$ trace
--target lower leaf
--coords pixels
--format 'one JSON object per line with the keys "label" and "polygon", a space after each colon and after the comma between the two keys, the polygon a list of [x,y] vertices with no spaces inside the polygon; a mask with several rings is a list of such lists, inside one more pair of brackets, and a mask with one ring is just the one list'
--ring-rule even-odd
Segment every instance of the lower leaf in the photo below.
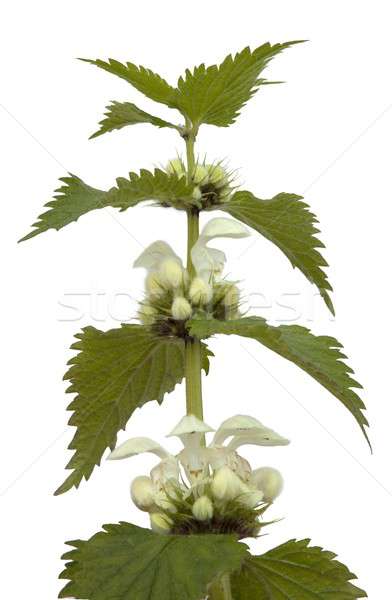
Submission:
{"label": "lower leaf", "polygon": [[90,600],[200,600],[206,596],[208,586],[220,573],[240,569],[247,554],[247,547],[231,536],[221,535],[183,536],[160,535],[127,523],[123,523],[112,525],[107,525],[88,541],[77,541],[69,543],[74,549],[64,555],[64,559],[70,561],[59,578],[70,580],[60,594],[60,598],[72,597],[77,599]]}
{"label": "lower leaf", "polygon": [[336,555],[317,547],[309,547],[309,540],[296,541],[292,540],[260,556],[250,557],[246,559],[240,572],[232,577],[233,598],[239,600],[350,600],[368,597],[365,592],[351,583],[356,577],[348,568],[335,559]]}

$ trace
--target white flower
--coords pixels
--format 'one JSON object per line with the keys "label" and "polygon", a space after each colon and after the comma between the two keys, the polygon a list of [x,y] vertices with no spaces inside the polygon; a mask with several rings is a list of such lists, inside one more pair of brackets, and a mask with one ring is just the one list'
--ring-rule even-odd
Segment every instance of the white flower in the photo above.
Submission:
{"label": "white flower", "polygon": [[140,437],[135,438],[131,438],[113,450],[108,457],[109,460],[119,460],[137,455],[143,453],[152,453],[162,459],[169,457],[171,455],[159,444],[150,438]]}
{"label": "white flower", "polygon": [[131,487],[131,496],[134,503],[140,510],[148,512],[153,508],[154,504],[154,499],[156,492],[152,481],[150,477],[144,476],[140,476],[135,478],[132,482]]}
{"label": "white flower", "polygon": [[283,489],[284,483],[281,473],[277,470],[271,467],[263,467],[252,472],[251,480],[252,484],[262,491],[266,502],[271,503],[279,496]]}
{"label": "white flower", "polygon": [[193,304],[206,304],[211,301],[213,295],[213,291],[211,285],[199,277],[195,277],[192,281],[190,286],[189,293],[189,298]]}
{"label": "white flower", "polygon": [[162,260],[159,266],[158,272],[158,276],[164,286],[169,289],[172,288],[177,289],[182,285],[184,277],[184,269],[182,265],[179,261],[174,258],[167,258]]}
{"label": "white flower", "polygon": [[159,293],[160,287],[164,290],[174,288],[179,288],[183,283],[185,275],[185,271],[181,260],[173,250],[170,245],[163,241],[159,240],[149,245],[140,255],[133,264],[134,268],[142,268],[146,269],[148,273],[146,281],[146,287],[148,292],[151,290],[154,294]]}
{"label": "white flower", "polygon": [[235,499],[243,491],[241,479],[228,467],[224,466],[217,471],[212,480],[211,489],[213,496],[217,499],[223,501],[227,501]]}
{"label": "white flower", "polygon": [[195,518],[199,521],[204,521],[209,520],[213,517],[214,509],[213,504],[209,497],[205,495],[203,495],[196,500],[192,508],[192,512]]}
{"label": "white flower", "polygon": [[152,531],[162,534],[166,534],[170,533],[173,522],[169,517],[164,514],[158,512],[150,514],[150,519],[151,527]]}
{"label": "white flower", "polygon": [[[253,472],[248,461],[237,452],[237,447],[247,444],[262,446],[286,445],[288,441],[256,419],[245,415],[237,415],[226,420],[222,423],[209,445],[205,445],[205,435],[214,431],[211,427],[193,415],[186,415],[177,425],[167,437],[178,437],[184,447],[176,456],[170,453],[158,443],[151,439],[142,437],[132,438],[121,444],[109,455],[109,459],[116,460],[131,457],[146,452],[155,454],[161,461],[150,471],[150,477],[143,476],[135,478],[131,487],[132,500],[141,510],[149,512],[153,529],[162,533],[170,531],[177,514],[178,502],[184,502],[184,510],[190,512],[190,516],[201,521],[211,519],[215,512],[224,511],[228,502],[237,502],[251,509],[258,507],[262,502],[270,504],[282,491],[283,479],[279,472],[269,467],[264,467]],[[167,518],[167,513],[171,513],[172,519]]]}
{"label": "white flower", "polygon": [[213,429],[193,415],[187,415],[181,419],[179,423],[167,437],[179,437],[185,448],[179,453],[178,457],[190,482],[193,484],[203,479],[206,474],[208,463],[208,453],[206,448],[202,446],[201,442],[205,433],[214,431]]}
{"label": "white flower", "polygon": [[246,237],[250,235],[247,228],[237,221],[226,218],[213,218],[206,224],[202,230],[198,240],[193,247],[191,251],[191,255],[192,261],[198,276],[209,284],[215,278],[219,278],[222,272],[226,259],[224,252],[207,246],[208,242],[215,238],[232,238],[236,239]]}
{"label": "white flower", "polygon": [[192,314],[192,308],[189,302],[185,298],[181,296],[177,296],[174,300],[172,304],[171,311],[173,317],[177,320],[185,320],[189,318]]}
{"label": "white flower", "polygon": [[238,502],[249,508],[254,508],[261,504],[264,499],[264,495],[262,491],[250,486],[243,484],[242,488],[241,493],[237,498]]}

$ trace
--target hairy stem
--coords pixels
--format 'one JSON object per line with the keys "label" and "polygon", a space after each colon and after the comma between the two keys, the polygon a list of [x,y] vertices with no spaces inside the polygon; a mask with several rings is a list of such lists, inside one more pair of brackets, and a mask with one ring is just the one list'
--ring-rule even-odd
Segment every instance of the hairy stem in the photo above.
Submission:
{"label": "hairy stem", "polygon": [[[201,363],[201,345],[199,339],[194,338],[185,340],[185,363],[186,385],[186,401],[187,415],[192,414],[202,420],[203,416],[202,386],[201,375],[202,364]],[[198,211],[191,207],[187,212],[188,231],[187,248],[187,269],[190,278],[194,277],[195,273],[191,257],[191,249],[196,242],[199,236],[199,216]],[[187,178],[190,183],[195,164],[194,147],[195,138],[193,132],[190,132],[186,139],[187,169]]]}
{"label": "hairy stem", "polygon": [[231,591],[230,575],[227,573],[219,577],[216,581],[211,584],[209,591],[208,600],[233,600],[233,597]]}

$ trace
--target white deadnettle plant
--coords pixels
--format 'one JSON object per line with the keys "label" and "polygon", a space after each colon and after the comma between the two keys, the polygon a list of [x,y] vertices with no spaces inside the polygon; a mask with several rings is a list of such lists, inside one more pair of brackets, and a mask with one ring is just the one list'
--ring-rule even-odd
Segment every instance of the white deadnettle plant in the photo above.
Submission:
{"label": "white deadnettle plant", "polygon": [[[212,244],[218,238],[238,239],[248,235],[248,227],[270,241],[318,290],[330,312],[334,312],[317,221],[302,197],[293,193],[279,193],[266,200],[246,189],[235,189],[233,175],[221,163],[196,160],[195,143],[201,126],[229,127],[238,119],[241,109],[267,81],[263,72],[272,58],[298,41],[242,49],[219,64],[187,69],[174,86],[149,68],[111,59],[86,61],[122,79],[152,100],[182,114],[178,126],[129,102],[111,102],[95,136],[143,123],[178,132],[185,144],[186,158],[170,160],[165,168],[144,169],[119,178],[107,191],[93,187],[74,175],[67,175],[24,241],[51,229],[61,229],[90,211],[108,207],[124,211],[146,201],[162,210],[181,210],[187,229],[186,266],[165,240],[152,243],[135,262],[135,266],[146,269],[145,296],[138,313],[141,323],[126,323],[107,332],[85,326],[72,347],[76,353],[64,378],[71,382],[68,391],[76,394],[69,407],[73,413],[69,423],[77,429],[69,447],[74,453],[67,467],[71,471],[55,494],[61,494],[89,479],[108,447],[114,449],[119,431],[124,428],[136,409],[151,401],[161,401],[185,380],[186,415],[170,434],[181,439],[182,450],[174,455],[149,438],[132,438],[111,452],[111,459],[125,458],[145,452],[154,453],[160,460],[150,473],[135,478],[130,488],[133,501],[143,511],[149,512],[153,532],[128,523],[109,525],[90,539],[69,542],[73,549],[64,556],[67,563],[61,577],[69,580],[59,597],[95,600],[128,600],[130,596],[138,600],[199,600],[208,594],[208,600],[304,598],[363,598],[367,594],[351,583],[353,573],[334,559],[335,554],[309,545],[309,540],[291,541],[256,557],[237,539],[256,535],[265,522],[260,518],[282,490],[283,478],[274,467],[253,468],[239,452],[244,445],[274,446],[288,444],[287,440],[251,417],[239,415],[225,421],[212,436],[212,429],[203,422],[202,370],[208,373],[211,355],[207,342],[212,335],[234,335],[250,338],[298,366],[345,405],[367,438],[365,407],[339,341],[327,335],[315,335],[300,324],[273,326],[260,316],[240,314],[241,301],[237,283],[223,276],[226,255]],[[199,232],[201,212],[218,210],[231,218],[213,218]],[[154,532],[176,534],[169,540]]]}
{"label": "white deadnettle plant", "polygon": [[184,447],[177,455],[173,455],[156,442],[148,438],[141,437],[131,438],[116,448],[109,456],[110,460],[124,459],[147,452],[155,454],[160,460],[148,476],[135,477],[131,485],[131,498],[140,510],[150,513],[151,528],[160,533],[179,533],[203,531],[207,528],[216,532],[235,533],[243,537],[256,535],[262,525],[259,518],[280,493],[283,486],[283,479],[279,471],[270,467],[263,467],[253,471],[248,461],[236,451],[243,445],[270,446],[286,446],[289,441],[251,416],[237,415],[224,421],[215,433],[211,442],[206,447],[204,440],[206,434],[213,432],[212,428],[193,415],[184,416],[168,437],[178,437]]}

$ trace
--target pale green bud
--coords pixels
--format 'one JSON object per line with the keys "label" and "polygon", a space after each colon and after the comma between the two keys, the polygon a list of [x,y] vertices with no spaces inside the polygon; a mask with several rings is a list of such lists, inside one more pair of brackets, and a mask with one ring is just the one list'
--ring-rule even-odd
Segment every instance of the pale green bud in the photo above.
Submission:
{"label": "pale green bud", "polygon": [[240,299],[240,294],[239,290],[237,286],[233,284],[228,289],[223,299],[224,304],[229,307],[237,307]]}
{"label": "pale green bud", "polygon": [[185,175],[185,168],[184,164],[181,159],[177,158],[175,159],[170,160],[166,168],[167,172],[170,173],[175,174],[180,178]]}
{"label": "pale green bud", "polygon": [[164,491],[159,491],[161,492],[156,493],[154,499],[155,505],[165,511],[173,513],[177,512],[177,510],[175,506],[171,501],[168,496]]}
{"label": "pale green bud", "polygon": [[131,488],[131,497],[134,503],[140,510],[144,511],[149,512],[154,505],[154,500],[155,490],[152,482],[150,478],[146,476],[139,476],[132,481]]}
{"label": "pale green bud", "polygon": [[263,492],[265,502],[271,503],[279,496],[283,489],[284,483],[283,477],[279,471],[271,467],[264,467],[254,471],[252,474],[251,481],[257,488]]}
{"label": "pale green bud", "polygon": [[165,290],[157,272],[153,271],[148,274],[145,281],[145,285],[147,293],[151,296],[157,298],[165,294]]}
{"label": "pale green bud", "polygon": [[173,302],[171,309],[172,314],[175,320],[185,320],[189,318],[192,314],[192,308],[189,302],[183,297],[177,296]]}
{"label": "pale green bud", "polygon": [[143,303],[140,307],[138,312],[138,316],[141,322],[145,325],[150,325],[154,323],[155,317],[157,313],[157,310],[153,307],[149,305]]}
{"label": "pale green bud", "polygon": [[170,533],[171,528],[174,522],[167,516],[161,513],[151,513],[150,518],[151,528],[155,533],[166,534]]}
{"label": "pale green bud", "polygon": [[192,195],[193,198],[198,201],[199,200],[202,198],[202,194],[200,188],[196,186],[193,190]]}
{"label": "pale green bud", "polygon": [[198,184],[204,185],[208,183],[209,179],[209,172],[207,168],[205,166],[201,165],[197,165],[194,171],[193,176],[192,178],[195,183]]}
{"label": "pale green bud", "polygon": [[212,290],[211,286],[207,283],[200,277],[195,277],[192,281],[189,291],[189,298],[193,304],[206,304],[211,301],[212,297]]}
{"label": "pale green bud", "polygon": [[181,286],[183,281],[183,276],[184,270],[180,263],[176,260],[172,258],[168,258],[163,260],[159,268],[159,278],[164,286],[171,288],[177,288]]}
{"label": "pale green bud", "polygon": [[243,490],[243,484],[240,479],[229,467],[225,466],[218,470],[214,476],[211,486],[212,493],[216,499],[224,501],[234,500]]}
{"label": "pale green bud", "polygon": [[209,179],[210,183],[217,185],[217,186],[222,187],[226,185],[228,180],[227,179],[227,175],[224,169],[219,165],[209,165]]}
{"label": "pale green bud", "polygon": [[238,497],[238,501],[245,506],[249,508],[254,508],[260,504],[264,497],[263,491],[253,489],[253,490],[244,485],[243,487],[243,491]]}
{"label": "pale green bud", "polygon": [[193,505],[192,510],[194,516],[197,520],[202,521],[210,520],[212,518],[214,510],[213,505],[211,501],[207,496],[203,495],[195,501]]}

